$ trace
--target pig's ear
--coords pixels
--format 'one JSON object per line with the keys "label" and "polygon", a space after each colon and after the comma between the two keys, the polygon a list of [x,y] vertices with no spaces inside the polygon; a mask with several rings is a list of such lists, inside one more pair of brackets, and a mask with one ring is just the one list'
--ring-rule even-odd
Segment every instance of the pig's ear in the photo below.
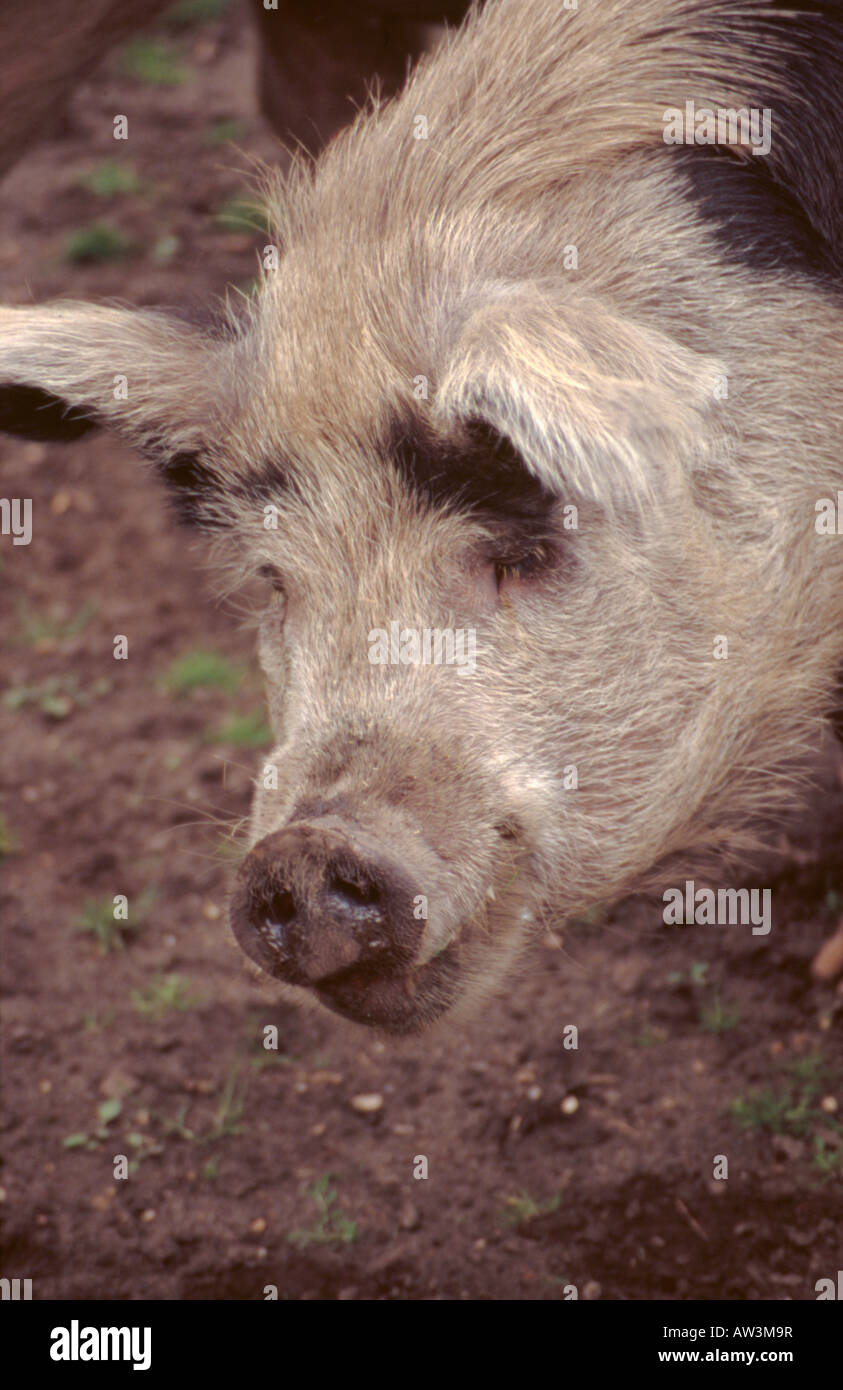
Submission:
{"label": "pig's ear", "polygon": [[203,455],[231,407],[225,396],[233,377],[229,359],[234,349],[232,341],[168,314],[66,302],[40,307],[0,307],[0,431],[42,440],[72,440],[98,426],[112,429],[156,462],[167,481],[185,491],[183,511],[188,516],[198,492],[213,483],[213,473]]}
{"label": "pig's ear", "polygon": [[561,494],[579,493],[611,511],[643,508],[678,486],[687,470],[701,464],[718,438],[716,386],[724,371],[718,362],[691,351],[652,330],[611,315],[596,304],[566,302],[531,286],[500,292],[466,318],[435,396],[434,411],[439,426],[450,431],[469,421],[482,420],[511,442],[529,469],[548,488]]}

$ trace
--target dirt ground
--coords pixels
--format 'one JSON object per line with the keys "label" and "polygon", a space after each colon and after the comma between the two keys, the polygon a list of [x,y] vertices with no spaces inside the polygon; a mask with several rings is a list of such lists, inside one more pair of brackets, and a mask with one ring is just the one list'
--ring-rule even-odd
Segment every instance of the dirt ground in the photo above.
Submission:
{"label": "dirt ground", "polygon": [[[773,890],[775,930],[765,938],[741,928],[663,928],[657,903],[635,899],[536,945],[518,976],[476,1022],[396,1044],[322,1015],[282,1007],[240,954],[226,923],[226,882],[237,854],[229,832],[245,814],[266,739],[251,630],[237,598],[219,599],[201,544],[174,524],[157,481],[111,438],[96,436],[67,447],[0,441],[3,496],[33,498],[32,544],[0,543],[0,812],[3,1068],[3,1275],[32,1278],[35,1299],[262,1299],[269,1284],[285,1299],[566,1299],[677,1300],[815,1299],[815,1283],[843,1268],[843,994],[811,980],[809,961],[843,914],[843,786],[833,766],[817,814],[787,840]],[[0,292],[8,303],[60,296],[189,305],[249,284],[264,237],[236,224],[232,201],[247,195],[249,158],[274,156],[275,142],[255,111],[252,41],[235,6],[219,17],[179,29],[157,25],[151,57],[111,58],[78,89],[66,117],[6,180],[0,205]],[[129,114],[129,143],[112,140],[113,113]],[[127,896],[130,929],[114,925],[112,901]],[[128,637],[128,660],[113,659],[115,635]],[[117,1154],[129,1158],[129,1178],[114,1178]],[[714,1176],[718,1154],[728,1157],[728,1181]],[[263,1047],[267,1027],[277,1027],[277,1051]]]}

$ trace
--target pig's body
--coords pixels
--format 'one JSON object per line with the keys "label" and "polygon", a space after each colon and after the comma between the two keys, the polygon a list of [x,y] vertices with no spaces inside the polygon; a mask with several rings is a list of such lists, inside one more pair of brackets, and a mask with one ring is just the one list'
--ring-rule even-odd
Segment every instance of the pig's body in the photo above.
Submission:
{"label": "pig's body", "polygon": [[[277,744],[258,780],[248,853],[233,896],[232,923],[244,950],[290,987],[360,1021],[410,1031],[495,984],[542,916],[563,917],[652,881],[665,859],[697,867],[710,852],[748,846],[756,818],[793,798],[793,773],[818,740],[843,654],[843,535],[817,534],[817,503],[843,490],[843,341],[840,96],[843,27],[832,4],[805,14],[715,0],[604,0],[567,11],[557,0],[495,0],[419,70],[401,99],[367,118],[270,195],[282,258],[245,316],[208,335],[152,315],[75,305],[3,311],[0,328],[6,428],[43,434],[108,422],[156,459],[189,516],[222,535],[245,572],[262,571],[279,590],[263,618],[261,647]],[[770,151],[664,142],[664,112],[695,107],[771,109]],[[392,627],[473,633],[474,660],[441,665],[391,641]],[[112,373],[129,377],[129,404],[111,398]]]}

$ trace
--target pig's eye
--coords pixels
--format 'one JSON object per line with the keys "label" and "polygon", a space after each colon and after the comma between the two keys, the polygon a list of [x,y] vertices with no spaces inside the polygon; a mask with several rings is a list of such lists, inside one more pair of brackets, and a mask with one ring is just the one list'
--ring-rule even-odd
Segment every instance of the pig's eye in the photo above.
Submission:
{"label": "pig's eye", "polygon": [[538,545],[527,551],[508,557],[495,559],[495,572],[498,589],[509,579],[530,579],[547,567],[550,562],[550,552],[546,546]]}
{"label": "pig's eye", "polygon": [[281,594],[285,593],[283,582],[278,570],[271,564],[261,565],[257,573],[268,581],[275,592]]}

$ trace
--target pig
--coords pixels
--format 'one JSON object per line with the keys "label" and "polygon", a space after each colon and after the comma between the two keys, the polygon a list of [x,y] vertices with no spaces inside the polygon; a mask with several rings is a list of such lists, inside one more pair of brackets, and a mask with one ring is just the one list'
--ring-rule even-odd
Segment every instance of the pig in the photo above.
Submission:
{"label": "pig", "polygon": [[257,775],[247,848],[231,891],[231,926],[244,952],[290,996],[391,1034],[414,1033],[447,1014],[458,1019],[502,987],[531,939],[550,924],[729,854],[740,859],[756,846],[759,822],[789,811],[833,708],[843,649],[842,92],[843,26],[837,5],[715,0],[490,0],[416,67],[398,99],[374,103],[318,157],[265,177],[274,256],[256,298],[200,325],[163,313],[70,302],[0,312],[0,426],[27,437],[75,439],[94,426],[111,427],[156,465],[184,520],[209,534],[233,577],[266,585],[259,641],[275,744]]}

